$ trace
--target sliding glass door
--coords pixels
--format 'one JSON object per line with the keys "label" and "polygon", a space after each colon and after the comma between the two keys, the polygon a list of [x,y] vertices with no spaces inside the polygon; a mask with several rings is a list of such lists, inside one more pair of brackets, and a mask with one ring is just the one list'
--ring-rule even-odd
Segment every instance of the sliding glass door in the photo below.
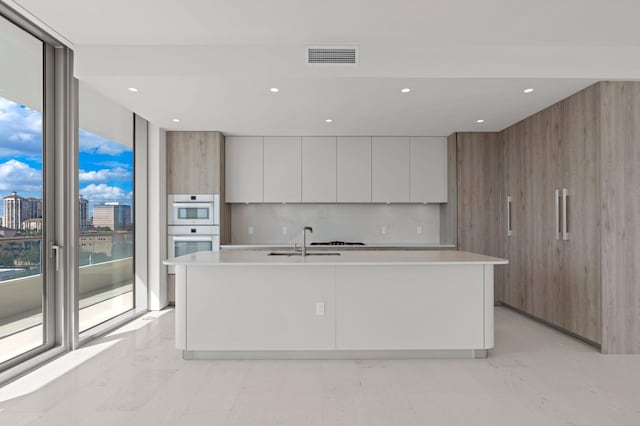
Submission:
{"label": "sliding glass door", "polygon": [[[133,191],[134,184],[133,167],[133,147],[90,132],[81,128],[79,134],[79,206],[80,210],[79,259],[79,332],[81,333],[134,309],[134,262]],[[79,103],[81,118],[85,108],[91,106]],[[104,117],[104,122],[109,122],[108,117]]]}
{"label": "sliding glass door", "polygon": [[48,169],[53,167],[46,142],[45,73],[45,43],[0,16],[0,55],[2,62],[0,69],[0,194],[2,198],[0,209],[1,220],[0,229],[0,371],[45,350],[54,344],[55,299],[53,282],[56,262],[47,242],[51,240],[53,219],[50,215],[51,189],[53,182],[47,182]]}

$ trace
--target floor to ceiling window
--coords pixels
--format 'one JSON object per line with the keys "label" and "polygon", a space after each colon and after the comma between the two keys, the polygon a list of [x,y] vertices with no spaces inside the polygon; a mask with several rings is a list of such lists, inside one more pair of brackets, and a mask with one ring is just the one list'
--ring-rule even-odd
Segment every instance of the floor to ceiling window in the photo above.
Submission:
{"label": "floor to ceiling window", "polygon": [[44,127],[44,43],[0,16],[0,55],[2,62],[0,69],[0,195],[2,199],[0,206],[1,223],[0,230],[0,367],[13,360],[41,350],[52,344],[50,331],[54,297],[48,289],[48,281],[52,278],[47,270],[47,249],[45,245],[48,217],[45,169],[49,166],[46,161],[43,141]]}
{"label": "floor to ceiling window", "polygon": [[78,297],[79,319],[78,329],[81,333],[132,310],[135,308],[134,273],[134,160],[133,137],[133,114],[107,99],[87,84],[80,82],[78,107],[79,111],[78,167],[79,197],[79,293]]}

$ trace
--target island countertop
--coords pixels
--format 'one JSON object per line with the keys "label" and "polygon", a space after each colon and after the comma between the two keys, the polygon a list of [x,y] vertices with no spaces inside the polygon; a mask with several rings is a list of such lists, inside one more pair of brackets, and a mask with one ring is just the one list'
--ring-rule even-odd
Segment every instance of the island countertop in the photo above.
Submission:
{"label": "island countertop", "polygon": [[509,260],[468,252],[449,250],[424,251],[406,250],[381,251],[335,250],[341,255],[311,255],[303,257],[298,255],[286,256],[281,255],[273,256],[267,251],[245,250],[220,250],[222,251],[202,252],[182,256],[166,260],[162,263],[166,265],[195,266],[297,266],[312,265],[316,266],[363,265],[410,265],[475,264],[492,265],[507,264]]}

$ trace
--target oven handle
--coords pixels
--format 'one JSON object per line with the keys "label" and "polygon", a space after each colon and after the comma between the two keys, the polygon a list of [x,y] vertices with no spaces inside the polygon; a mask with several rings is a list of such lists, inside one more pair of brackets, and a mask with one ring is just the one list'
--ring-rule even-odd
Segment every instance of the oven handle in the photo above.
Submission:
{"label": "oven handle", "polygon": [[177,241],[203,241],[207,242],[210,241],[214,241],[217,236],[215,235],[211,235],[213,236],[171,236],[174,242]]}
{"label": "oven handle", "polygon": [[173,204],[174,208],[213,208],[215,204],[207,202],[203,203],[198,203],[178,202],[174,202]]}

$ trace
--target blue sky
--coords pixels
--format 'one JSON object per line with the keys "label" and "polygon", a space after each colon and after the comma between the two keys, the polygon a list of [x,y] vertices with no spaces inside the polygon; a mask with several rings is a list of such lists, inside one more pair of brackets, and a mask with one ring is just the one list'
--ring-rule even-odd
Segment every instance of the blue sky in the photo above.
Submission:
{"label": "blue sky", "polygon": [[[0,97],[0,198],[14,191],[24,197],[42,197],[42,118],[41,113]],[[80,129],[79,176],[81,195],[90,201],[90,216],[93,204],[116,201],[132,205],[133,177],[133,153],[131,148],[124,145]],[[0,202],[0,214],[3,214],[3,204]]]}

